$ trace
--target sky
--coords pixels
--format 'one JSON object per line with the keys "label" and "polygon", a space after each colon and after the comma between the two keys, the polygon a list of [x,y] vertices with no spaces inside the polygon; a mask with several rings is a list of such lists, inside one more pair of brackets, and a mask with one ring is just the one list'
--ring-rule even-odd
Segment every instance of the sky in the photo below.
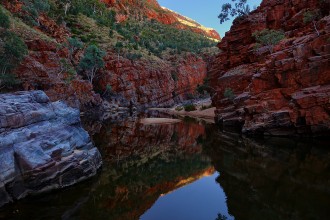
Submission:
{"label": "sky", "polygon": [[[221,37],[224,37],[225,32],[229,31],[232,24],[232,19],[220,25],[219,19],[217,18],[221,10],[221,5],[225,3],[232,2],[231,0],[158,0],[160,5],[170,9],[179,13],[180,14],[191,18],[204,26],[208,27],[213,28],[218,31]],[[251,4],[251,10],[255,6],[259,6],[262,0],[250,0]]]}

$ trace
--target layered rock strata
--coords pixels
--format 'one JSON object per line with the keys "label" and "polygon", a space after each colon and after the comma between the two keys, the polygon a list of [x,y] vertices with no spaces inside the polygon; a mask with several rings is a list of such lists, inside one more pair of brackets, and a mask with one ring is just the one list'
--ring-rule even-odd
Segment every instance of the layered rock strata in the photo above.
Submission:
{"label": "layered rock strata", "polygon": [[0,95],[0,206],[5,204],[25,197],[32,194],[37,194],[72,185],[95,175],[102,164],[101,156],[97,148],[95,148],[88,134],[80,125],[80,114],[78,109],[71,108],[62,102],[51,102],[44,92],[38,91],[31,92],[19,92],[11,94],[4,94]]}
{"label": "layered rock strata", "polygon": [[[294,1],[284,0],[280,1],[264,0],[259,8],[247,16],[240,19],[236,19],[231,29],[217,46],[222,50],[213,63],[210,72],[212,76],[211,85],[216,92],[213,97],[213,103],[216,107],[216,118],[220,125],[227,127],[235,126],[243,133],[257,135],[274,135],[279,136],[308,134],[313,135],[328,135],[330,131],[330,35],[330,22],[329,9],[330,5],[325,1]],[[256,41],[252,35],[256,31],[266,29],[282,29],[285,33],[286,38],[276,45],[271,53],[264,47],[256,48]],[[307,12],[318,12],[320,16],[315,22],[316,31],[312,22],[303,22]],[[223,95],[226,90],[234,93],[231,101]]]}

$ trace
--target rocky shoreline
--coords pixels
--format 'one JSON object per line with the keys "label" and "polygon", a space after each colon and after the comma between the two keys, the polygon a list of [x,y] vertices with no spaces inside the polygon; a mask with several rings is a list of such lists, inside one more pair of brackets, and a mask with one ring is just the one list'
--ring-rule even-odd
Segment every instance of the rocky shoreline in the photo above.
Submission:
{"label": "rocky shoreline", "polygon": [[102,159],[99,151],[93,144],[87,132],[81,127],[79,110],[70,107],[66,104],[62,102],[51,102],[44,92],[40,91],[33,91],[29,92],[19,92],[0,95],[0,206],[13,201],[21,199],[29,195],[41,193],[63,188],[77,183],[95,175],[102,164]]}
{"label": "rocky shoreline", "polygon": [[[154,110],[167,113],[167,114],[179,116],[184,117],[186,116],[191,117],[197,119],[201,119],[209,123],[215,123],[215,107],[212,106],[212,102],[210,98],[205,98],[207,99],[203,99],[188,101],[176,105],[170,108],[150,108],[150,110]],[[186,111],[183,107],[189,104],[192,105],[196,108],[196,110],[190,111]]]}

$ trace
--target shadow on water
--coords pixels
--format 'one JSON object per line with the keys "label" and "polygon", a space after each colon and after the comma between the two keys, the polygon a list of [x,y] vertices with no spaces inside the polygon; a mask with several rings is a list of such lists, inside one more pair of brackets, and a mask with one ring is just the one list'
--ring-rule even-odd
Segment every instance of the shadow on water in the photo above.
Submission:
{"label": "shadow on water", "polygon": [[211,159],[212,163],[221,175],[216,179],[224,190],[227,196],[227,202],[229,213],[239,219],[328,219],[330,215],[330,157],[329,140],[313,140],[309,139],[301,140],[282,138],[250,139],[238,137],[237,135],[221,133],[212,127],[206,127],[206,137],[203,141],[204,151]]}
{"label": "shadow on water", "polygon": [[[152,209],[160,198],[166,200],[169,194],[176,199],[179,194],[179,188],[192,188],[202,192],[206,190],[223,191],[224,202],[227,198],[228,213],[219,213],[214,219],[291,219],[326,219],[330,214],[330,164],[329,141],[320,142],[308,140],[300,141],[288,139],[273,139],[255,140],[244,138],[231,134],[222,133],[213,125],[186,119],[180,123],[165,125],[144,125],[140,124],[137,116],[132,118],[120,119],[107,123],[100,123],[93,121],[85,121],[85,127],[93,137],[95,143],[102,155],[104,165],[98,176],[80,184],[63,190],[24,199],[0,209],[0,219],[139,219],[143,214]],[[210,181],[216,186],[211,188],[199,188],[198,182],[211,175],[215,177]],[[158,113],[149,113],[142,116],[164,117]],[[180,212],[185,210],[179,206],[177,216],[180,220]],[[196,199],[202,204],[206,201]],[[219,177],[214,171],[220,172]]]}

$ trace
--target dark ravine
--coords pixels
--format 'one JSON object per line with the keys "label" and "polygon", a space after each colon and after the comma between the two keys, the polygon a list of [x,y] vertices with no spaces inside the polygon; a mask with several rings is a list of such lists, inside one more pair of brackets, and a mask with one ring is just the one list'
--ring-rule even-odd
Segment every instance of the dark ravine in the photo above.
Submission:
{"label": "dark ravine", "polygon": [[40,91],[34,91],[30,92],[18,92],[10,94],[0,94],[0,206],[10,202],[21,199],[29,195],[41,193],[70,186],[95,175],[102,164],[101,156],[98,150],[93,144],[87,132],[81,127],[79,110],[69,107],[62,102],[51,102],[44,92]]}
{"label": "dark ravine", "polygon": [[[213,63],[210,72],[212,76],[211,85],[217,91],[213,97],[213,103],[216,108],[216,120],[224,127],[235,127],[244,134],[257,135],[286,136],[297,135],[325,136],[330,134],[330,40],[330,22],[329,9],[329,1],[298,1],[284,0],[280,1],[264,0],[259,8],[247,16],[236,20],[230,30],[218,45],[222,52],[217,57]],[[272,54],[268,52],[266,47],[255,49],[256,42],[252,34],[265,28],[277,30],[281,29],[285,32],[286,38],[276,45]],[[314,30],[312,22],[303,23],[304,13],[315,10],[320,10],[320,17],[316,22],[320,35]],[[232,102],[224,97],[225,89],[230,88],[236,96]]]}

